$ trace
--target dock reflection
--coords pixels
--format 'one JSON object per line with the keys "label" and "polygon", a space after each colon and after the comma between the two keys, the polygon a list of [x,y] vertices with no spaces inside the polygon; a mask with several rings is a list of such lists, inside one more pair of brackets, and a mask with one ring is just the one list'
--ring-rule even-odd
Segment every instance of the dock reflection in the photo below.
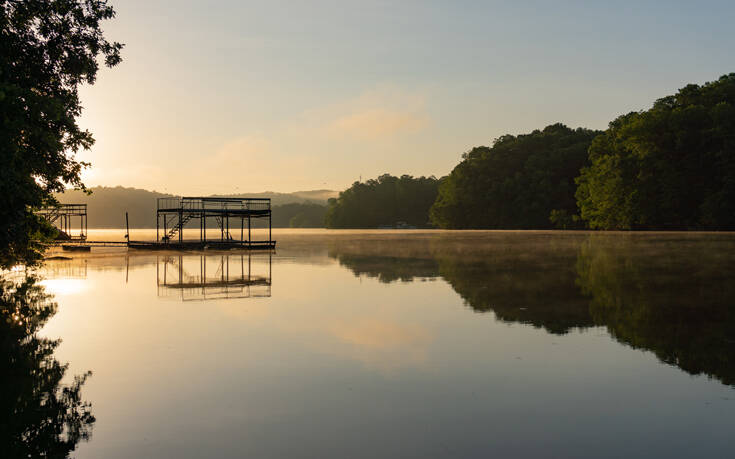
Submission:
{"label": "dock reflection", "polygon": [[88,272],[88,264],[86,259],[82,258],[70,258],[68,259],[52,259],[47,261],[44,265],[41,271],[44,279],[86,279]]}
{"label": "dock reflection", "polygon": [[165,255],[156,257],[157,287],[158,296],[172,298],[182,301],[199,301],[244,298],[271,297],[272,253],[256,254],[243,252],[238,254]]}

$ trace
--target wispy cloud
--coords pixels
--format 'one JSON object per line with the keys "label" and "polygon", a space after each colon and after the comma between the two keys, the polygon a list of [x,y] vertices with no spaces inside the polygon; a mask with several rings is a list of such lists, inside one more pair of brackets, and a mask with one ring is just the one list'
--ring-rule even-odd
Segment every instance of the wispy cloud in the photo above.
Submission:
{"label": "wispy cloud", "polygon": [[394,140],[401,135],[415,133],[425,128],[429,123],[429,118],[425,110],[425,95],[419,91],[410,91],[387,85],[368,90],[354,97],[307,112],[305,117],[317,120],[316,124],[328,137],[346,140],[380,140],[389,139]]}
{"label": "wispy cloud", "polygon": [[374,108],[346,115],[336,119],[327,127],[334,135],[345,135],[361,139],[374,139],[393,136],[403,133],[418,131],[426,125],[426,118],[412,113],[404,113],[381,108]]}

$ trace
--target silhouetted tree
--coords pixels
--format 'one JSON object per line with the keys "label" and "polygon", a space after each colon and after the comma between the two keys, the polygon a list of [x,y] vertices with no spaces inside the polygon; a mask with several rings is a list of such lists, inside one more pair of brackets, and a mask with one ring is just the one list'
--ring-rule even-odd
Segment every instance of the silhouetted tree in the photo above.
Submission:
{"label": "silhouetted tree", "polygon": [[436,201],[431,209],[431,221],[440,228],[537,229],[574,226],[575,222],[572,217],[576,214],[574,178],[578,176],[581,168],[587,164],[587,150],[592,140],[599,132],[581,128],[571,129],[562,124],[555,124],[528,134],[516,136],[506,135],[496,140],[491,147],[477,147],[463,155],[463,159],[443,182]]}
{"label": "silhouetted tree", "polygon": [[33,214],[33,208],[55,203],[52,192],[61,191],[68,185],[84,189],[79,173],[86,164],[73,159],[79,148],[89,148],[94,141],[90,132],[80,129],[76,121],[82,110],[77,89],[83,83],[93,84],[99,67],[97,57],[102,56],[107,67],[119,64],[122,45],[108,42],[102,34],[100,22],[115,16],[114,9],[103,0],[1,0],[0,5],[0,111],[2,118],[0,125],[0,193],[3,197],[3,204],[0,208],[0,266],[8,266],[20,261],[28,263],[38,259],[41,246],[33,241],[50,237],[55,231]]}
{"label": "silhouetted tree", "polygon": [[703,86],[691,84],[681,89],[677,94],[657,100],[650,110],[623,115],[611,122],[607,131],[594,140],[589,150],[590,166],[585,168],[577,180],[579,187],[576,194],[582,218],[593,228],[604,229],[735,229],[735,72]]}

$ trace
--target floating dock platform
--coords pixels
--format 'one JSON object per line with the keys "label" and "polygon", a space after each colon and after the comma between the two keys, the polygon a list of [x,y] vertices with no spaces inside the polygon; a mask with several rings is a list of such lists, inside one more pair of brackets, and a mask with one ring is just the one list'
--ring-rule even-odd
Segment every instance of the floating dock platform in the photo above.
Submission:
{"label": "floating dock platform", "polygon": [[127,243],[127,247],[131,249],[152,250],[178,250],[182,251],[193,250],[230,250],[234,249],[253,250],[268,250],[275,249],[276,241],[272,240],[270,241],[228,241],[223,242],[217,241],[209,241],[205,242],[201,241],[165,242],[143,241],[131,241]]}

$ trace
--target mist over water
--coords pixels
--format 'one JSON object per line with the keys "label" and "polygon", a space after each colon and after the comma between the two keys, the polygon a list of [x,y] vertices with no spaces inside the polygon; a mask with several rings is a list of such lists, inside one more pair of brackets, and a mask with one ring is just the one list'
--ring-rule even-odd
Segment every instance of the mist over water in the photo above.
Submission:
{"label": "mist over water", "polygon": [[[564,457],[721,457],[735,446],[731,428],[735,415],[735,235],[726,233],[642,233],[275,230],[276,252],[127,252],[112,248],[47,262],[41,284],[59,307],[40,332],[49,339],[62,338],[53,356],[69,365],[67,375],[93,373],[81,389],[95,419],[90,441],[80,441],[74,454],[79,458],[168,457],[542,457],[553,451]],[[90,231],[90,240],[103,240],[117,233]]]}

